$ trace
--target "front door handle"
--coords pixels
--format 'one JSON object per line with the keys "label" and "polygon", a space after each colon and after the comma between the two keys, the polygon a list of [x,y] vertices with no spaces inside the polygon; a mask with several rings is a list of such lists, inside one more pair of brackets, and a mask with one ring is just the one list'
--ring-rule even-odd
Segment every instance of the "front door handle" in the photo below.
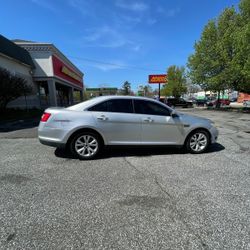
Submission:
{"label": "front door handle", "polygon": [[153,118],[152,120],[149,116],[148,118],[143,119],[143,121],[151,123],[149,122],[153,122]]}
{"label": "front door handle", "polygon": [[96,118],[99,120],[100,120],[104,121],[109,119],[106,117],[107,116],[102,115],[101,116]]}

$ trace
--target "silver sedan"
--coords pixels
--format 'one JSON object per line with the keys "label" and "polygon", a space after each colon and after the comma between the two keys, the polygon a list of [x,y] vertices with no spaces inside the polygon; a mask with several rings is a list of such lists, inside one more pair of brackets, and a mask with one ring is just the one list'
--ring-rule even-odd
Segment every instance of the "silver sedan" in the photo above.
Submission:
{"label": "silver sedan", "polygon": [[119,96],[101,96],[67,108],[48,108],[44,113],[39,124],[38,135],[40,142],[43,144],[56,147],[67,147],[76,156],[81,159],[91,159],[95,157],[105,145],[161,145],[184,146],[190,153],[201,153],[207,150],[208,146],[212,143],[216,142],[218,135],[218,131],[212,124],[210,120],[182,114],[177,112],[166,105],[155,100],[141,97]]}

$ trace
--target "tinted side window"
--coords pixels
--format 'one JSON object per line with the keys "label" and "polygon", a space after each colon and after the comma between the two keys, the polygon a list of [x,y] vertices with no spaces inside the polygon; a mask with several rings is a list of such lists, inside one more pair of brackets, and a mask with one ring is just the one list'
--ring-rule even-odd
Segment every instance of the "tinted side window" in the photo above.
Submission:
{"label": "tinted side window", "polygon": [[169,110],[158,104],[153,102],[142,100],[136,100],[134,101],[135,105],[135,112],[139,114],[160,115],[158,116],[169,116],[170,114]]}
{"label": "tinted side window", "polygon": [[99,112],[97,111],[103,112],[107,112],[107,101],[103,102],[100,103],[95,105],[88,109],[90,111],[94,111]]}
{"label": "tinted side window", "polygon": [[134,113],[133,111],[133,107],[132,100],[128,99],[113,99],[108,101],[108,112],[112,112],[127,113]]}

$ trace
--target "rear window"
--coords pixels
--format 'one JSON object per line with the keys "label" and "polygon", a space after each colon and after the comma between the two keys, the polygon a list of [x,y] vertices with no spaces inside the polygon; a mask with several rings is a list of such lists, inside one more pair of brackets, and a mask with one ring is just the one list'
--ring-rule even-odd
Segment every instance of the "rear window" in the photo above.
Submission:
{"label": "rear window", "polygon": [[103,102],[100,103],[95,105],[88,109],[90,111],[94,111],[99,112],[97,111],[102,112],[107,112],[107,101]]}

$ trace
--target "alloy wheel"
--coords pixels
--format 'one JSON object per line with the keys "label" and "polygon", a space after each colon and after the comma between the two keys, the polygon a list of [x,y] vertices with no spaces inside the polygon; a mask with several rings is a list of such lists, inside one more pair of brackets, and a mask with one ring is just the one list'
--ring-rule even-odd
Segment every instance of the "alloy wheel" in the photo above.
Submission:
{"label": "alloy wheel", "polygon": [[84,158],[88,158],[93,156],[94,155],[95,155],[98,150],[99,146],[97,139],[94,136],[90,135],[83,135],[76,139],[75,144],[75,152],[80,156]]}
{"label": "alloy wheel", "polygon": [[208,138],[207,138],[206,134],[205,134],[201,132],[196,132],[198,133],[194,133],[191,137],[189,141],[189,145],[192,151],[196,153],[202,152],[207,146],[208,142]]}

